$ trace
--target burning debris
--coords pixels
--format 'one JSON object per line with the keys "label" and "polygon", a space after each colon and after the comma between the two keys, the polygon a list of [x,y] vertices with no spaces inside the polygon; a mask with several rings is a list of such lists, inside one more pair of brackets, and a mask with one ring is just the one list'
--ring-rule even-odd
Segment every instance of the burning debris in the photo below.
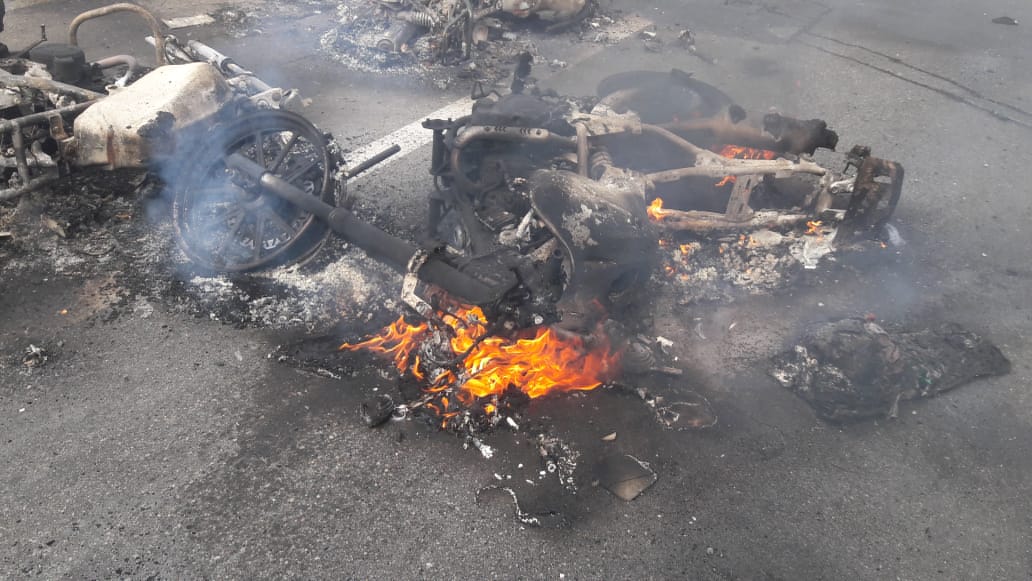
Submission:
{"label": "burning debris", "polygon": [[345,343],[340,349],[353,351],[363,349],[389,357],[402,377],[410,377],[423,384],[424,396],[407,406],[411,410],[422,408],[433,412],[439,419],[441,428],[474,434],[492,428],[504,421],[518,431],[516,416],[527,400],[558,392],[595,389],[619,373],[620,353],[612,348],[605,334],[589,337],[566,333],[546,325],[502,334],[503,329],[492,328],[480,308],[453,305],[451,309],[414,324],[401,317],[380,335],[355,344]]}
{"label": "burning debris", "polygon": [[874,417],[896,417],[900,401],[932,397],[980,378],[1004,375],[1010,372],[1010,363],[998,348],[985,339],[954,324],[944,324],[936,328],[917,331],[886,331],[870,317],[866,319],[852,318],[818,325],[807,333],[793,349],[775,358],[770,374],[783,386],[790,389],[810,404],[821,418],[830,421],[856,420]]}

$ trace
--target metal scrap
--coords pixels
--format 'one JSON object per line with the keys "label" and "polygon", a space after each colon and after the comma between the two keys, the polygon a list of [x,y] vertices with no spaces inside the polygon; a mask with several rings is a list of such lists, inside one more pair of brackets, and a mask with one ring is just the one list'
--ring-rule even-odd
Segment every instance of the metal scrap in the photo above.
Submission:
{"label": "metal scrap", "polygon": [[658,477],[649,464],[629,454],[608,456],[604,459],[597,468],[598,484],[619,498],[625,501],[632,501],[656,482]]}
{"label": "metal scrap", "polygon": [[371,428],[379,426],[389,420],[396,410],[397,406],[390,395],[386,394],[381,394],[363,403],[361,407],[361,416],[366,426]]}
{"label": "metal scrap", "polygon": [[41,367],[48,361],[49,357],[47,351],[40,347],[33,344],[30,344],[25,350],[22,360],[22,364],[26,367],[31,368],[36,368]]}

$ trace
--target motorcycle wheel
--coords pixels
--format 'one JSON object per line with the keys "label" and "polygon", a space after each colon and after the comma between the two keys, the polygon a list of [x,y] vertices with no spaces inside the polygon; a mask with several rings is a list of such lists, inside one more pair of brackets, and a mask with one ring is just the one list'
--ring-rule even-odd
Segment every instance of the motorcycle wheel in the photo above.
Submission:
{"label": "motorcycle wheel", "polygon": [[209,145],[187,160],[172,186],[175,192],[172,208],[173,224],[178,245],[193,263],[203,268],[223,272],[245,272],[301,261],[313,255],[327,238],[329,227],[311,214],[264,190],[258,182],[229,168],[224,160],[231,154],[241,154],[273,174],[329,204],[336,204],[336,158],[330,153],[323,133],[301,116],[283,111],[269,110],[251,113],[223,127],[217,127]]}

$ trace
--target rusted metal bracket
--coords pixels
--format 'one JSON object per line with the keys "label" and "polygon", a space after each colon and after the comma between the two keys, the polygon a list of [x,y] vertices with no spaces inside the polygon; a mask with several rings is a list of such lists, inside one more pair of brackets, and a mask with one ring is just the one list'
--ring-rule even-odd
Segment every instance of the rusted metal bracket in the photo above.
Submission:
{"label": "rusted metal bracket", "polygon": [[413,309],[422,316],[428,318],[434,316],[434,310],[432,306],[415,293],[420,283],[418,275],[419,270],[426,264],[429,258],[429,253],[423,249],[419,249],[412,256],[407,265],[406,270],[403,280],[401,296],[402,301]]}
{"label": "rusted metal bracket", "polygon": [[[905,170],[901,164],[883,159],[866,156],[862,156],[853,187],[852,195],[841,226],[836,234],[835,243],[844,243],[856,238],[877,236],[882,228],[889,220],[900,198]],[[862,152],[869,154],[869,149]]]}

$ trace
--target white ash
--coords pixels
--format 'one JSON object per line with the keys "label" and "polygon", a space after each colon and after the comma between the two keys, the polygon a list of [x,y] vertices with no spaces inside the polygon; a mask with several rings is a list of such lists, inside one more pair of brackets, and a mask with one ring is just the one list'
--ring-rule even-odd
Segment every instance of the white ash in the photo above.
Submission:
{"label": "white ash", "polygon": [[662,252],[663,266],[657,278],[677,289],[680,303],[685,305],[703,302],[730,302],[742,295],[759,295],[772,293],[786,287],[798,278],[801,271],[818,268],[825,261],[833,260],[836,249],[832,243],[836,231],[832,228],[824,228],[818,235],[806,234],[800,230],[781,233],[763,229],[739,235],[716,239],[702,237],[678,244],[671,241],[664,241]]}
{"label": "white ash", "polygon": [[578,491],[574,477],[580,453],[567,443],[552,435],[542,434],[537,437],[538,449],[542,464],[545,468],[544,474],[554,473],[563,487],[569,492],[574,494]]}
{"label": "white ash", "polygon": [[[252,324],[274,328],[303,327],[310,330],[330,328],[344,320],[366,322],[384,307],[391,310],[397,303],[390,297],[397,296],[395,276],[384,266],[370,259],[362,252],[348,252],[319,269],[303,266],[285,267],[265,272],[254,273],[238,282],[227,276],[196,276],[187,281],[185,290],[212,311],[212,318],[240,323]],[[237,305],[235,309],[227,309],[225,305]]]}

